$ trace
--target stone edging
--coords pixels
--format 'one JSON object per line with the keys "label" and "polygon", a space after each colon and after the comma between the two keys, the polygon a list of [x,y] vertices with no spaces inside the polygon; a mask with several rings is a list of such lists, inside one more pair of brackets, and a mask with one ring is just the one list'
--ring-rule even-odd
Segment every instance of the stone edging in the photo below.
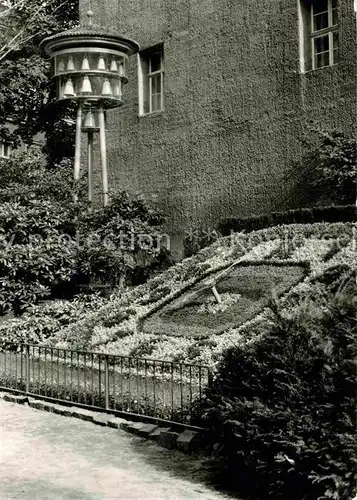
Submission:
{"label": "stone edging", "polygon": [[105,413],[88,410],[73,406],[69,407],[21,395],[15,395],[10,393],[0,392],[0,399],[14,403],[23,404],[27,404],[32,408],[49,412],[65,416],[72,417],[91,422],[97,425],[110,427],[116,429],[120,429],[140,437],[152,440],[162,447],[169,449],[177,449],[183,452],[188,453],[199,451],[202,447],[202,433],[187,429],[181,432],[177,432],[169,427],[161,427],[157,425],[139,422],[133,422]]}

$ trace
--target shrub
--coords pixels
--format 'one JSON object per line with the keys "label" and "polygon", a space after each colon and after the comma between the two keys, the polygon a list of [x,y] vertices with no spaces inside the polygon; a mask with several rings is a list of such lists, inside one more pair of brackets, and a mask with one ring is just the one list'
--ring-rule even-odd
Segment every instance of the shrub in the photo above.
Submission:
{"label": "shrub", "polygon": [[355,296],[355,272],[338,291],[329,295],[325,305],[306,299],[293,312],[272,304],[271,327],[261,340],[251,345],[229,349],[220,365],[211,388],[207,390],[205,402],[201,408],[202,416],[198,423],[208,426],[210,437],[215,444],[212,450],[215,467],[223,481],[232,483],[242,493],[258,499],[324,500],[330,499],[349,500],[356,491],[357,440],[355,431],[356,419],[356,379],[355,361],[357,350],[357,327],[356,323],[357,303]]}
{"label": "shrub", "polygon": [[0,314],[12,309],[17,314],[51,294],[52,287],[62,282],[70,282],[75,275],[76,265],[74,244],[63,246],[59,232],[51,231],[49,237],[36,243],[5,245],[0,248],[0,281],[1,285],[0,294]]}
{"label": "shrub", "polygon": [[[73,196],[72,163],[64,161],[56,168],[49,170],[40,160],[39,155],[15,155],[8,163],[0,162],[0,315],[12,310],[17,314],[46,297],[55,298],[70,298],[79,292],[81,286],[91,284],[107,285],[113,287],[120,284],[146,280],[150,275],[168,263],[168,251],[161,244],[160,226],[163,220],[162,214],[139,196],[129,196],[125,191],[113,196],[108,207],[90,210],[86,202],[74,202]],[[79,186],[79,199],[84,199],[82,182]]]}
{"label": "shrub", "polygon": [[[0,203],[11,202],[15,201],[25,205],[31,200],[45,200],[60,203],[63,208],[70,208],[74,209],[73,198],[74,185],[73,174],[73,161],[67,159],[62,161],[53,168],[49,169],[46,165],[42,156],[35,150],[29,150],[28,152],[13,155],[8,159],[0,159]],[[86,195],[86,178],[84,175],[79,186],[79,191],[80,199],[85,199]]]}
{"label": "shrub", "polygon": [[56,337],[57,332],[62,328],[68,326],[74,322],[79,320],[82,316],[96,310],[103,304],[104,300],[96,295],[83,295],[75,297],[72,301],[64,300],[59,300],[49,301],[43,304],[30,306],[25,314],[18,318],[14,318],[0,324],[0,343],[5,342],[38,344],[51,343]]}
{"label": "shrub", "polygon": [[206,230],[202,230],[201,228],[195,228],[197,229],[192,229],[184,240],[184,256],[189,257],[198,253],[201,249],[209,246],[216,241],[221,235],[219,231],[210,229]]}
{"label": "shrub", "polygon": [[318,195],[322,202],[347,203],[354,203],[356,196],[357,160],[356,140],[345,137],[343,133],[334,130],[330,132],[326,131],[319,131],[320,143],[318,147],[308,155],[307,162],[313,176],[311,183],[312,187]]}
{"label": "shrub", "polygon": [[[69,180],[70,164],[62,164],[55,173],[47,170],[37,153],[15,155],[7,161],[0,161],[0,278],[1,283],[0,296],[0,315],[10,310],[20,315],[27,307],[50,295],[60,283],[71,283],[76,274],[76,243],[74,237],[76,228],[74,222],[78,208],[73,202],[73,190]],[[63,235],[67,235],[64,241]]]}
{"label": "shrub", "polygon": [[169,254],[168,250],[162,245],[161,234],[162,214],[140,196],[130,196],[125,192],[121,192],[112,196],[111,202],[108,207],[83,212],[79,218],[81,243],[78,255],[78,267],[81,274],[86,277],[86,281],[93,279],[115,285],[124,280],[131,284],[136,284],[136,280],[140,281],[140,277],[146,269],[145,280],[154,271],[164,265]]}
{"label": "shrub", "polygon": [[219,228],[220,232],[224,235],[228,235],[233,231],[235,232],[244,231],[248,232],[266,228],[273,226],[287,224],[309,224],[325,222],[327,223],[348,222],[356,222],[356,208],[353,204],[342,206],[329,206],[305,208],[289,210],[282,212],[276,212],[266,215],[260,215],[243,218],[231,218],[221,221]]}
{"label": "shrub", "polygon": [[[176,400],[173,409],[167,397],[165,401],[160,394],[153,395],[151,391],[147,395],[145,392],[139,393],[139,398],[135,395],[133,395],[133,391],[123,391],[120,395],[116,394],[116,398],[110,393],[108,400],[109,408],[125,413],[129,413],[128,418],[130,418],[130,413],[173,421],[189,423],[191,414],[191,406],[187,398],[182,402],[182,409]],[[106,403],[103,389],[96,384],[93,389],[89,387],[89,383],[85,384],[82,381],[71,388],[67,385],[61,383],[57,385],[55,379],[52,383],[48,382],[47,384],[31,381],[30,388],[30,392],[44,396],[54,398],[68,403],[72,403],[83,405],[89,405],[93,407],[102,408],[106,408]],[[13,376],[0,373],[0,383],[2,387],[12,388],[24,392],[26,388],[25,384],[21,379],[17,379]],[[128,386],[128,379],[124,379],[123,386]],[[132,385],[136,382],[132,380]]]}

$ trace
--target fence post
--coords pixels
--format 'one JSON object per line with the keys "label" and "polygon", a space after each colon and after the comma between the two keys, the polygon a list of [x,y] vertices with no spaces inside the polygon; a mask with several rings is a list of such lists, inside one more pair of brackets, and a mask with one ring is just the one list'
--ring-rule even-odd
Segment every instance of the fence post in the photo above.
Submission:
{"label": "fence post", "polygon": [[25,346],[26,350],[26,365],[25,369],[26,373],[26,393],[29,393],[30,391],[30,347],[28,344]]}
{"label": "fence post", "polygon": [[105,380],[105,409],[108,410],[109,408],[109,364],[108,355],[105,355],[104,360]]}

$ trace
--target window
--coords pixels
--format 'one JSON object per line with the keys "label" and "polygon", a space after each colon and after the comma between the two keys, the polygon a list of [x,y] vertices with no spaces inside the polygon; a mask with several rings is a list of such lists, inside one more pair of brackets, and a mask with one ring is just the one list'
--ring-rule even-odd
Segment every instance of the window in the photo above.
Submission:
{"label": "window", "polygon": [[339,58],[338,10],[337,0],[302,0],[300,4],[300,28],[301,34],[300,38],[302,47],[301,52],[301,68],[302,72],[331,66],[337,63]]}
{"label": "window", "polygon": [[0,157],[5,158],[9,158],[11,154],[11,144],[4,142],[0,142]]}
{"label": "window", "polygon": [[312,24],[312,48],[313,54],[312,69],[322,68],[327,66],[331,66],[338,62],[339,43],[338,36],[338,23],[337,0],[325,0],[320,2],[313,4],[311,8]]}
{"label": "window", "polygon": [[139,77],[139,114],[142,115],[158,112],[163,110],[164,98],[164,65],[163,46],[156,46],[139,53],[138,59]]}

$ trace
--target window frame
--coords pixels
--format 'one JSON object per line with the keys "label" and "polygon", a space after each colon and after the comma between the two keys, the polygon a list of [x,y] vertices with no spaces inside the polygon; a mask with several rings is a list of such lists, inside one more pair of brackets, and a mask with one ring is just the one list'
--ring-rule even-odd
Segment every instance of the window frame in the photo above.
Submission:
{"label": "window frame", "polygon": [[[139,72],[138,76],[139,92],[139,116],[145,116],[163,112],[164,110],[164,75],[165,71],[164,66],[164,48],[162,44],[145,49],[138,54],[138,68]],[[159,75],[160,77],[160,82],[161,92],[153,94],[153,79]],[[152,58],[158,54],[160,55],[160,67],[158,70],[152,71]],[[153,96],[160,96],[160,109],[153,110]],[[145,110],[145,88],[147,93],[148,110]]]}
{"label": "window frame", "polygon": [[[147,75],[149,82],[149,115],[156,112],[163,111],[164,79],[163,51],[161,46],[160,50],[154,51],[148,55],[148,62],[149,70]],[[154,77],[158,76],[160,74],[160,86],[161,92],[153,94],[152,89],[153,85],[152,84]],[[152,59],[156,54],[160,54],[160,69],[152,72]],[[153,95],[160,95],[160,109],[153,110]]]}
{"label": "window frame", "polygon": [[[334,55],[335,51],[334,42],[334,33],[338,33],[336,34],[339,35],[338,30],[338,0],[337,0],[336,7],[333,7],[333,0],[327,0],[327,10],[314,15],[314,3],[311,4],[311,11],[310,15],[311,23],[310,29],[311,47],[311,69],[314,70],[321,69],[332,66],[339,63],[334,61]],[[314,16],[327,12],[328,16],[328,25],[320,30],[314,30]],[[315,51],[315,40],[324,37],[328,35],[328,51],[318,52]],[[316,66],[315,58],[320,54],[325,54],[328,52],[329,58],[329,64],[322,66]],[[337,24],[333,24],[333,12],[335,9],[337,12]],[[339,51],[339,43],[337,48]]]}

